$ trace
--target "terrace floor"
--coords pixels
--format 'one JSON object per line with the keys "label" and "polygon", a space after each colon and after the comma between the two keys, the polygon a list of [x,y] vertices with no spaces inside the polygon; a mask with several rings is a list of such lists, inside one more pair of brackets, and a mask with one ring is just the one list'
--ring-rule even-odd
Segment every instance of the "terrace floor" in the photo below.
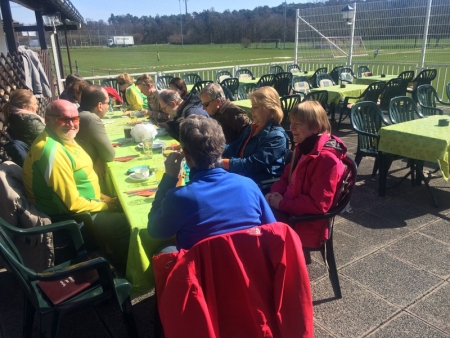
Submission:
{"label": "terrace floor", "polygon": [[[363,158],[358,173],[358,181],[351,203],[353,212],[343,214],[336,219],[335,236],[335,251],[343,297],[339,301],[334,299],[330,282],[319,254],[313,253],[313,261],[309,268],[315,311],[315,337],[450,337],[450,212],[450,185],[438,175],[431,180],[430,184],[440,206],[436,208],[424,186],[413,187],[408,179],[396,188],[386,192],[386,198],[378,197],[377,185],[378,179],[372,179],[371,174],[374,161],[369,158]],[[60,337],[127,337],[119,312],[114,304],[88,308],[83,312],[73,314],[62,321]],[[0,335],[6,338],[21,336],[23,296],[18,285],[9,273],[1,271],[0,278]],[[151,293],[134,300],[134,312],[141,337],[152,337],[154,299]],[[338,135],[345,141],[352,156],[356,150],[356,135],[345,123]],[[394,161],[388,177],[388,185],[406,173],[404,161]]]}

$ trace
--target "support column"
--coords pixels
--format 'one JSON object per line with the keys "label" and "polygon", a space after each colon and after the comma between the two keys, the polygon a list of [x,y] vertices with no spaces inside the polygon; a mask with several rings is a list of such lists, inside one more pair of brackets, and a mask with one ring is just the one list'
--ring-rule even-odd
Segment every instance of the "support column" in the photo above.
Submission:
{"label": "support column", "polygon": [[36,24],[38,29],[37,30],[41,50],[48,50],[45,38],[44,26],[43,21],[42,13],[35,11]]}
{"label": "support column", "polygon": [[3,18],[4,29],[6,37],[7,43],[8,51],[13,54],[17,54],[18,49],[17,48],[17,43],[16,38],[14,32],[12,15],[11,11],[10,2],[9,0],[0,0],[0,6]]}

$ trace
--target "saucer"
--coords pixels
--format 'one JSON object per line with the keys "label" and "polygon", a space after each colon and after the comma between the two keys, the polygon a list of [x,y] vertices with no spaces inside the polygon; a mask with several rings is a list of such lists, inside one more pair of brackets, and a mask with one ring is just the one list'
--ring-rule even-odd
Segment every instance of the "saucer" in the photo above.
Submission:
{"label": "saucer", "polygon": [[[165,146],[165,142],[159,141],[154,141],[152,145],[152,149],[156,149],[161,148]],[[141,141],[137,146],[137,147],[142,149],[143,148],[143,144]]]}
{"label": "saucer", "polygon": [[148,177],[144,178],[139,178],[135,177],[135,173],[133,173],[128,176],[132,181],[138,182],[142,182],[147,180],[152,176],[151,172],[150,175]]}

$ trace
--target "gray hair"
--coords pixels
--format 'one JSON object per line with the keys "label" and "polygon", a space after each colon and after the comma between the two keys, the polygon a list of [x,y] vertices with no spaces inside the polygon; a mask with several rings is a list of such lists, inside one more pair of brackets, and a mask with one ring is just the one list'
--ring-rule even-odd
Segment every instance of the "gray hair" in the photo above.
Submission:
{"label": "gray hair", "polygon": [[213,100],[217,98],[220,98],[223,103],[226,99],[224,92],[222,88],[219,84],[215,83],[210,83],[201,90],[200,95],[206,93],[209,99],[209,100]]}
{"label": "gray hair", "polygon": [[169,105],[172,101],[176,103],[177,104],[181,104],[183,101],[178,92],[171,90],[167,89],[159,92],[159,99],[165,103],[167,105]]}
{"label": "gray hair", "polygon": [[199,115],[190,115],[180,123],[179,135],[180,143],[184,152],[190,156],[195,164],[195,168],[199,170],[211,169],[214,168],[221,158],[221,155],[225,147],[225,137],[222,128],[216,120]]}

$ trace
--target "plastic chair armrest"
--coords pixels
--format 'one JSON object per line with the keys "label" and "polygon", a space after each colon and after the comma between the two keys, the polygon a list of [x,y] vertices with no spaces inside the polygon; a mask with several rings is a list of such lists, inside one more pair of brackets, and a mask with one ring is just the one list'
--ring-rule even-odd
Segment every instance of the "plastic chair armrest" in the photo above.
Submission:
{"label": "plastic chair armrest", "polygon": [[330,213],[326,213],[322,214],[311,214],[296,216],[291,216],[289,217],[289,221],[293,223],[303,222],[307,222],[316,220],[327,219],[334,217],[334,215]]}

